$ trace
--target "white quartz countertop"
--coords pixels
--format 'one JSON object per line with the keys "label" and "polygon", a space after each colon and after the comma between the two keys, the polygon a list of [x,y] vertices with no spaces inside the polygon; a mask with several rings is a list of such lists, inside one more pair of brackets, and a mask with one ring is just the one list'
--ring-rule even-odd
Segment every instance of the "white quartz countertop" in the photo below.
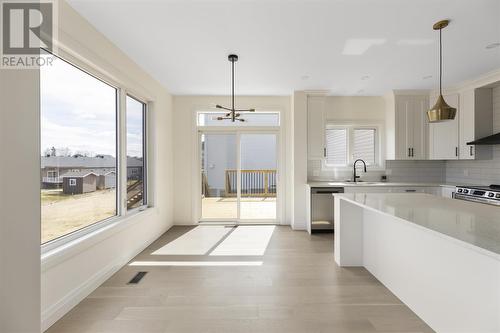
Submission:
{"label": "white quartz countertop", "polygon": [[393,216],[474,246],[482,250],[486,250],[486,254],[492,255],[500,260],[500,207],[435,196],[430,194],[412,193],[342,193],[335,196],[363,207]]}
{"label": "white quartz countertop", "polygon": [[[356,183],[352,182],[332,181],[311,181],[307,183],[310,188],[315,187],[454,187],[458,184],[450,183],[422,183],[400,182],[377,182],[361,181]],[[459,185],[464,185],[463,183]]]}

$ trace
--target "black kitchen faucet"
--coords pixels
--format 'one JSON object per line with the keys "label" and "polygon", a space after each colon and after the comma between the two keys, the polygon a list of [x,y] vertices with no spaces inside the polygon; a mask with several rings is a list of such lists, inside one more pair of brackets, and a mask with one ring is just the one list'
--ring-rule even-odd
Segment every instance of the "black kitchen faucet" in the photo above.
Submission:
{"label": "black kitchen faucet", "polygon": [[356,166],[357,162],[362,162],[364,166],[364,171],[366,174],[367,170],[367,169],[365,161],[361,159],[358,159],[354,162],[353,167],[353,181],[356,182],[357,182],[357,179],[361,177],[359,176],[357,176],[356,173]]}

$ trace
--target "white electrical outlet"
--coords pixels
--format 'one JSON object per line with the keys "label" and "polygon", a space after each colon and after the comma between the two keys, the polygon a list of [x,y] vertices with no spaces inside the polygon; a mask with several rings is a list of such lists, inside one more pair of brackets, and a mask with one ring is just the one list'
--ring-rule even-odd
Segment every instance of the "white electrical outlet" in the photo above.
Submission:
{"label": "white electrical outlet", "polygon": [[465,176],[469,176],[469,169],[465,168],[463,170],[463,175]]}
{"label": "white electrical outlet", "polygon": [[392,175],[392,169],[386,169],[385,172],[386,175],[388,176]]}

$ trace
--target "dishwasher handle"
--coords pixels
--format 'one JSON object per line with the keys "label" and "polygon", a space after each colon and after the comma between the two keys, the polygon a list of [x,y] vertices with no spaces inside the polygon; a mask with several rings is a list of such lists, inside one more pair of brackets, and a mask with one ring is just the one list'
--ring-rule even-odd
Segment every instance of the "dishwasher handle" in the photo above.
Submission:
{"label": "dishwasher handle", "polygon": [[312,190],[312,194],[331,194],[340,193],[344,193],[344,189],[342,188],[332,188],[330,189],[314,189]]}

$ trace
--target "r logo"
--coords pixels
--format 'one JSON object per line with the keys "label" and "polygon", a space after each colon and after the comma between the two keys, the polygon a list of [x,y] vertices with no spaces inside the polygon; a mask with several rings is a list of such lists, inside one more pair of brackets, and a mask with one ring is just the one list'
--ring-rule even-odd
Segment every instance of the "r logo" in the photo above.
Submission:
{"label": "r logo", "polygon": [[40,48],[44,48],[51,52],[53,47],[53,3],[49,2],[2,2],[2,50],[4,55],[40,54]]}

